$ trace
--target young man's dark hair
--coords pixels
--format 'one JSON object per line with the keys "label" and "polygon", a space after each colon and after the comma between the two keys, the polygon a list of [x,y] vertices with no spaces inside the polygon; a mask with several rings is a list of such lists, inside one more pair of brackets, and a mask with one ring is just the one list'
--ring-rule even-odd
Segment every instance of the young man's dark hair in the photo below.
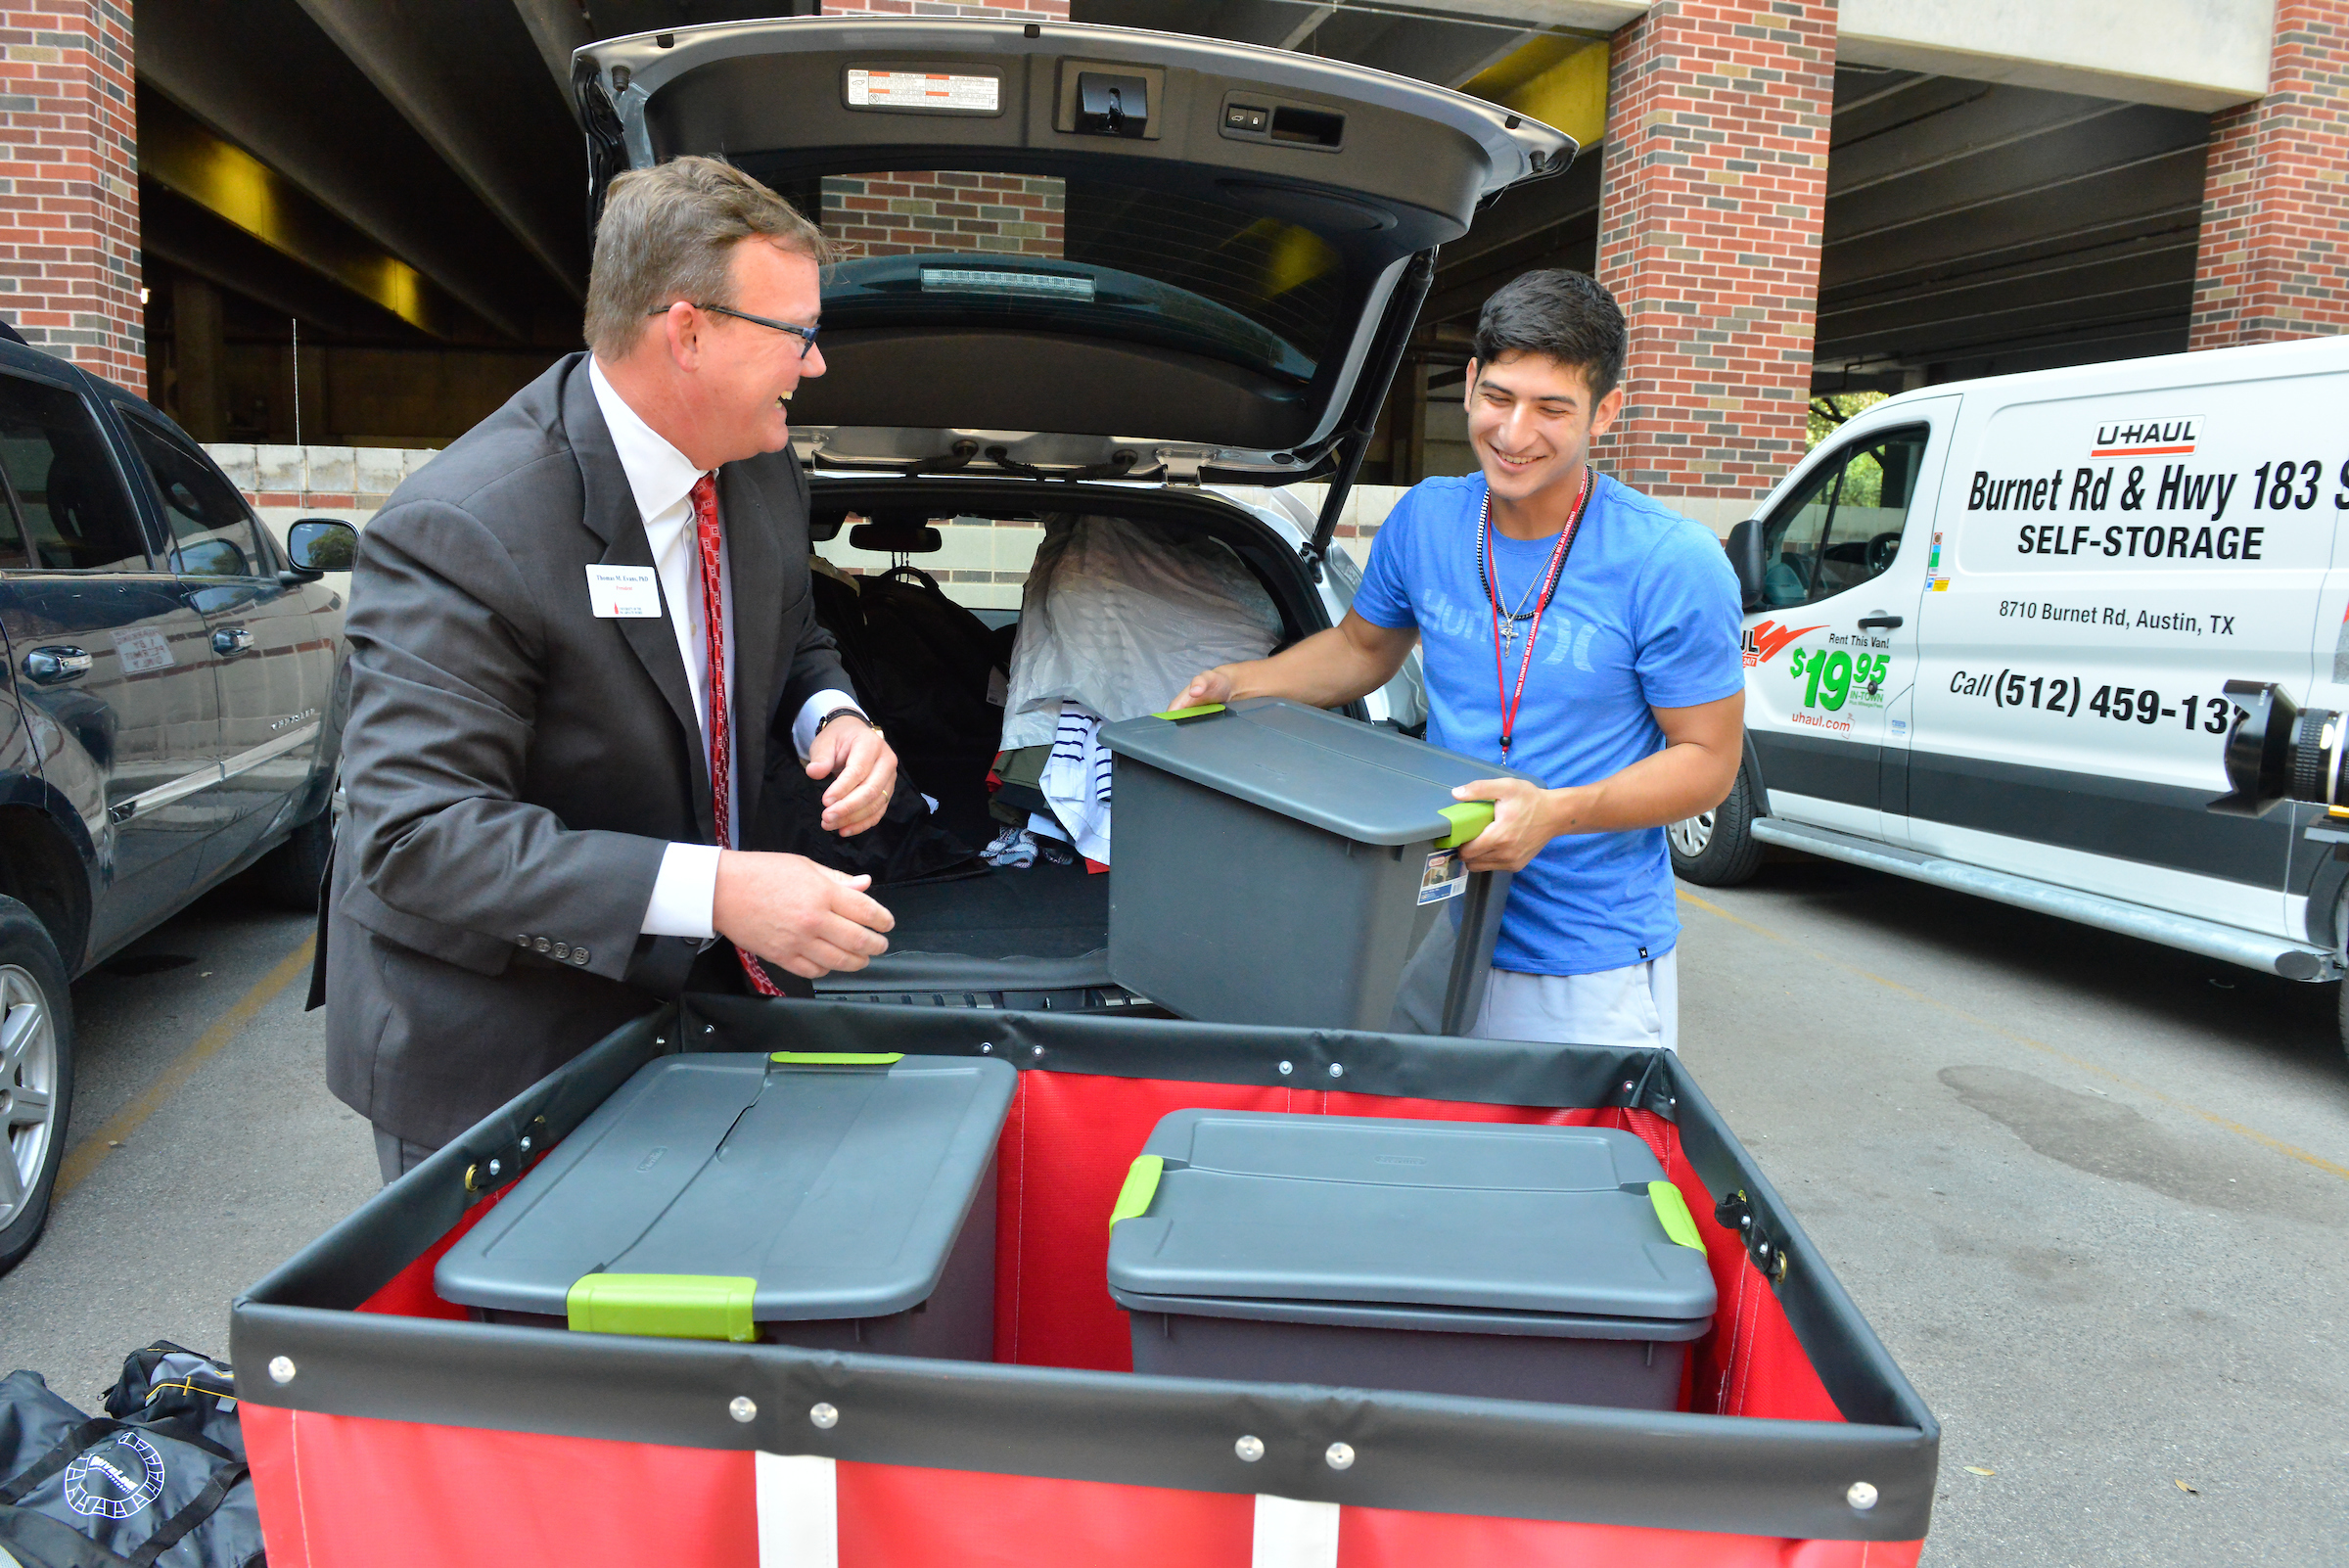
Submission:
{"label": "young man's dark hair", "polygon": [[1473,347],[1474,358],[1485,366],[1511,352],[1533,352],[1583,370],[1593,401],[1603,398],[1620,383],[1627,355],[1628,334],[1624,316],[1612,293],[1590,276],[1570,269],[1554,268],[1522,273],[1491,296],[1481,311]]}

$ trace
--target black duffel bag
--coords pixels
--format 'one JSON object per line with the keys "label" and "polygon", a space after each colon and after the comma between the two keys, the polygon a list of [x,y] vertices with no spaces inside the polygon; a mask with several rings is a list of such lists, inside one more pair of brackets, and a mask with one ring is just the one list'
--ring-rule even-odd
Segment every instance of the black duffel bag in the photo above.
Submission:
{"label": "black duffel bag", "polygon": [[37,1372],[19,1370],[0,1381],[0,1544],[26,1568],[254,1568],[264,1563],[262,1537],[235,1411],[233,1382],[227,1365],[161,1341],[127,1358],[122,1376],[106,1397],[106,1414],[91,1417],[49,1390]]}

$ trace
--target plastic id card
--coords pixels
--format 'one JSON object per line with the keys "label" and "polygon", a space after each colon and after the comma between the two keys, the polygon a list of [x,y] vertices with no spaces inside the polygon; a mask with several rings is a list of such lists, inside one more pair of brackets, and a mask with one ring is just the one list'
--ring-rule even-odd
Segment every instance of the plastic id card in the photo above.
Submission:
{"label": "plastic id card", "polygon": [[1468,872],[1457,849],[1434,852],[1428,855],[1417,897],[1417,904],[1422,906],[1457,896],[1464,891]]}

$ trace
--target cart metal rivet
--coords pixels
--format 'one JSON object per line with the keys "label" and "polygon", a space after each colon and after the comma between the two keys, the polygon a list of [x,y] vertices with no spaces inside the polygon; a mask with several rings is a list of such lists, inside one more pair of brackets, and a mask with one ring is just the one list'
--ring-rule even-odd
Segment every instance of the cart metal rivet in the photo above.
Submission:
{"label": "cart metal rivet", "polygon": [[1044,1053],[1044,1047],[1039,1044],[1032,1046],[1032,1058],[1040,1058]]}
{"label": "cart metal rivet", "polygon": [[1332,1470],[1344,1470],[1350,1468],[1355,1461],[1356,1453],[1351,1445],[1343,1442],[1331,1443],[1325,1453],[1325,1461]]}
{"label": "cart metal rivet", "polygon": [[502,1165],[499,1160],[494,1159],[489,1162],[488,1169],[489,1174],[493,1176],[501,1175]]}
{"label": "cart metal rivet", "polygon": [[1333,1079],[1342,1078],[1344,1073],[1343,1065],[1336,1063],[1331,1063],[1328,1069],[1329,1076]]}
{"label": "cart metal rivet", "polygon": [[746,1396],[735,1396],[728,1405],[728,1414],[737,1422],[747,1424],[757,1417],[758,1407],[755,1402]]}
{"label": "cart metal rivet", "polygon": [[1282,1060],[1278,1065],[1278,1070],[1281,1076],[1290,1076],[1293,1072],[1293,1063],[1287,1060]]}
{"label": "cart metal rivet", "polygon": [[519,1146],[522,1151],[527,1152],[532,1147],[531,1138],[525,1136],[520,1139]]}
{"label": "cart metal rivet", "polygon": [[984,1054],[991,1054],[992,1049],[992,1045],[991,1041],[983,1041],[980,1046],[980,1051]]}
{"label": "cart metal rivet", "polygon": [[289,1358],[282,1355],[272,1358],[268,1364],[268,1372],[273,1381],[281,1385],[288,1384],[294,1380],[297,1374],[296,1363]]}
{"label": "cart metal rivet", "polygon": [[705,1025],[705,1035],[714,1034],[715,1030],[714,1025]]}
{"label": "cart metal rivet", "polygon": [[811,1407],[809,1413],[809,1419],[816,1428],[828,1430],[837,1425],[841,1414],[833,1404],[820,1402]]}
{"label": "cart metal rivet", "polygon": [[1862,1511],[1871,1510],[1878,1500],[1878,1489],[1868,1482],[1861,1481],[1853,1484],[1847,1492],[1847,1499],[1854,1509]]}
{"label": "cart metal rivet", "polygon": [[1238,1458],[1244,1462],[1253,1463],[1258,1461],[1264,1456],[1265,1447],[1262,1439],[1253,1435],[1243,1435],[1234,1443],[1234,1451]]}

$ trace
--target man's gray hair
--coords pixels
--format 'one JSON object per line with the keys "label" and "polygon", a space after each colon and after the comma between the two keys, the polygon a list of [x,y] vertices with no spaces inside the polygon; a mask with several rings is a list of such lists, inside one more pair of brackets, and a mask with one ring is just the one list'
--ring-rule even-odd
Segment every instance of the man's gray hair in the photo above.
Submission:
{"label": "man's gray hair", "polygon": [[634,346],[651,313],[680,300],[697,304],[733,304],[730,263],[735,245],[756,236],[828,264],[835,250],[818,228],[778,194],[734,166],[716,159],[687,155],[649,169],[629,171],[613,180],[596,229],[585,310],[584,337],[590,347],[609,360],[626,355]]}

